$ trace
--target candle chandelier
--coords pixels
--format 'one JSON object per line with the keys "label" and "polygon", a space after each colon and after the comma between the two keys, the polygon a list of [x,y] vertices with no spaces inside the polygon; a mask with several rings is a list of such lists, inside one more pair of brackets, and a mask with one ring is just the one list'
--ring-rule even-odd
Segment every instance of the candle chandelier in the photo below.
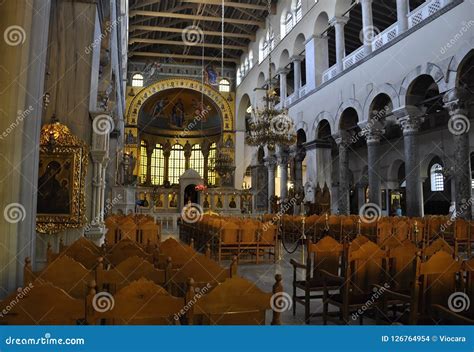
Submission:
{"label": "candle chandelier", "polygon": [[[277,108],[280,99],[273,86],[272,71],[272,59],[271,52],[272,48],[269,48],[268,60],[269,68],[269,81],[265,88],[265,95],[263,98],[263,109],[252,107],[252,118],[249,125],[249,130],[246,137],[247,144],[254,146],[266,146],[273,151],[276,146],[284,147],[288,147],[296,143],[297,136],[293,121],[289,115],[287,107]],[[271,12],[271,1],[268,0],[268,7],[269,15]],[[269,20],[269,27],[271,32],[271,25]],[[263,89],[261,88],[256,88],[255,91]]]}

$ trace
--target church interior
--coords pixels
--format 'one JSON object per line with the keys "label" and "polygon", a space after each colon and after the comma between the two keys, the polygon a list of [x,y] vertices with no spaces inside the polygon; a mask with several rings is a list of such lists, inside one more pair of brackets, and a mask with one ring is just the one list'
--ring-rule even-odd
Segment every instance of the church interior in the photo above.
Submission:
{"label": "church interior", "polygon": [[465,0],[0,0],[0,325],[474,325],[474,223],[473,219],[474,133],[470,127],[474,112],[474,1]]}

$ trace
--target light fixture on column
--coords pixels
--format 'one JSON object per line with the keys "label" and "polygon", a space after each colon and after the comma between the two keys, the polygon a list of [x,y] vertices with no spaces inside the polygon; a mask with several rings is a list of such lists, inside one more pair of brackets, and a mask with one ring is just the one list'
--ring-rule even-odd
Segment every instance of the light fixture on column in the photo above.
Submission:
{"label": "light fixture on column", "polygon": [[[289,115],[286,108],[280,109],[276,107],[280,99],[277,94],[274,88],[272,74],[272,64],[271,47],[268,56],[269,72],[269,81],[265,89],[265,95],[263,99],[264,105],[264,109],[252,108],[252,118],[249,125],[249,131],[246,138],[247,145],[256,146],[266,146],[273,151],[277,145],[284,147],[294,145],[297,137],[293,121]],[[268,0],[268,12],[271,13],[271,1]],[[269,20],[268,25],[271,32],[271,24]],[[263,89],[258,86],[254,91]]]}

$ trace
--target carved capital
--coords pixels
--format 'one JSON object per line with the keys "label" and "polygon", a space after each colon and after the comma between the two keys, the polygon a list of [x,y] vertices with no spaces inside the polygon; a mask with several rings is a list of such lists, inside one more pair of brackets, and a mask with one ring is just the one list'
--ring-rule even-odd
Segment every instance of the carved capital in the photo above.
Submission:
{"label": "carved capital", "polygon": [[451,116],[458,115],[467,115],[468,106],[470,101],[471,97],[469,93],[466,89],[460,88],[454,88],[445,94],[443,98],[444,107],[445,107]]}
{"label": "carved capital", "polygon": [[401,127],[404,135],[407,135],[417,133],[421,125],[425,119],[425,111],[415,106],[406,106],[393,111],[398,123]]}

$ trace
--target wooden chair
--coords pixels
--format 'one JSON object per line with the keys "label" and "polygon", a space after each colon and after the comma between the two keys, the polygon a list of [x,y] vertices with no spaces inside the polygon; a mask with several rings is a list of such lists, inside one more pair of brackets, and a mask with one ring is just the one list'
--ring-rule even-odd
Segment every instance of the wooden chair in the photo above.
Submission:
{"label": "wooden chair", "polygon": [[[84,299],[77,299],[70,296],[63,290],[50,283],[37,280],[32,285],[26,286],[20,291],[15,291],[4,299],[0,307],[9,313],[0,316],[0,324],[13,325],[74,325],[83,324],[85,316]],[[13,307],[10,302],[18,302]]]}
{"label": "wooden chair", "polygon": [[247,280],[239,277],[235,277],[224,281],[208,293],[196,300],[194,305],[192,306],[194,319],[193,320],[194,324],[213,325],[265,325],[265,320],[266,310],[271,308],[270,304],[272,295],[261,290],[254,284]]}
{"label": "wooden chair", "polygon": [[256,261],[257,265],[261,260],[260,259],[261,255],[264,259],[266,253],[268,255],[268,260],[270,261],[273,255],[273,262],[277,261],[276,260],[276,251],[277,231],[277,227],[271,223],[264,223],[261,228],[258,238],[257,245],[257,256]]}
{"label": "wooden chair", "polygon": [[[321,271],[324,276],[323,317],[323,322],[325,326],[330,318],[328,309],[330,304],[339,308],[339,319],[337,323],[349,324],[349,314],[360,309],[370,301],[374,293],[373,286],[379,283],[383,280],[384,272],[384,261],[387,254],[374,243],[370,241],[364,244],[357,250],[348,253],[348,259],[343,276],[337,276],[325,271]],[[330,293],[333,283],[337,283],[341,288],[337,294]],[[363,324],[363,314],[358,317]]]}
{"label": "wooden chair", "polygon": [[[179,323],[179,315],[183,310],[185,302],[183,298],[177,298],[170,295],[165,289],[151,281],[144,279],[140,279],[129,284],[118,291],[115,295],[111,296],[96,292],[95,287],[91,287],[87,300],[87,322],[91,325],[95,325],[100,322],[106,325],[173,325]],[[99,305],[99,299],[102,299],[102,305]],[[100,309],[96,309],[98,305]]]}
{"label": "wooden chair", "polygon": [[61,255],[40,272],[33,272],[31,268],[31,263],[29,258],[25,258],[24,275],[24,285],[25,287],[31,283],[34,284],[39,280],[51,283],[58,288],[62,289],[70,296],[78,299],[83,298],[87,295],[89,282],[95,278],[95,272],[87,269],[80,263],[71,258],[66,255]]}
{"label": "wooden chair", "polygon": [[94,269],[94,268],[97,263],[97,258],[103,254],[103,249],[97,246],[89,240],[84,237],[81,237],[69,246],[60,245],[60,253],[53,253],[50,245],[48,242],[47,255],[47,259],[48,263],[51,263],[61,256],[67,256],[72,259],[82,264],[86,268],[90,270]]}
{"label": "wooden chair", "polygon": [[106,291],[114,294],[114,293],[134,281],[144,278],[153,282],[158,285],[163,287],[166,289],[168,286],[168,281],[176,271],[172,269],[171,259],[169,260],[167,268],[164,270],[157,269],[149,261],[137,256],[135,256],[125,260],[107,271],[104,267],[103,258],[99,258],[99,264],[96,270],[96,277],[97,287],[99,291]]}
{"label": "wooden chair", "polygon": [[238,252],[240,243],[239,242],[239,226],[234,223],[231,222],[223,224],[223,225],[219,234],[218,255],[218,262],[221,263],[223,257],[228,256],[232,256]]}
{"label": "wooden chair", "polygon": [[443,251],[451,255],[453,257],[455,253],[454,250],[443,238],[439,237],[428,246],[428,247],[424,248],[422,252],[423,258],[428,258],[430,257],[439,251]]}
{"label": "wooden chair", "polygon": [[[289,260],[293,267],[293,315],[296,315],[296,303],[304,304],[305,310],[305,321],[308,325],[311,317],[321,316],[321,313],[310,313],[310,306],[311,299],[322,299],[325,284],[324,277],[320,271],[323,270],[334,276],[340,277],[340,271],[343,260],[343,245],[338,242],[331,237],[327,236],[314,244],[309,240],[307,242],[307,264],[303,265],[293,259]],[[339,281],[333,282],[328,280],[326,284],[328,290],[337,290],[341,287]],[[299,268],[305,270],[305,280],[299,280],[297,278]],[[297,290],[303,290],[305,295],[299,296],[297,295]],[[312,294],[317,291],[320,294]]]}
{"label": "wooden chair", "polygon": [[[472,301],[474,294],[474,259],[471,259],[462,263],[462,268],[464,275],[462,284],[463,288],[451,301],[454,307],[465,308],[462,312],[456,313],[442,305],[432,305],[435,311],[444,324],[448,323],[458,325],[474,325],[474,305]],[[456,299],[458,304],[454,305]]]}
{"label": "wooden chair", "polygon": [[449,296],[459,290],[458,278],[461,273],[462,262],[457,261],[448,253],[441,250],[431,256],[428,260],[424,261],[417,255],[416,271],[415,276],[412,281],[413,285],[410,295],[401,294],[388,289],[384,291],[384,300],[391,299],[397,299],[404,302],[409,305],[409,316],[407,322],[414,325],[419,324],[430,324],[437,323],[435,310],[433,308],[436,304],[444,307],[448,304]]}
{"label": "wooden chair", "polygon": [[122,262],[128,258],[135,256],[142,258],[149,261],[149,262],[153,263],[154,259],[152,254],[147,253],[138,243],[133,240],[127,238],[122,240],[113,246],[111,250],[104,256],[104,262],[115,266]]}
{"label": "wooden chair", "polygon": [[454,225],[454,247],[455,255],[458,256],[460,247],[465,246],[468,259],[471,255],[471,227],[469,222],[463,219],[456,219]]}

